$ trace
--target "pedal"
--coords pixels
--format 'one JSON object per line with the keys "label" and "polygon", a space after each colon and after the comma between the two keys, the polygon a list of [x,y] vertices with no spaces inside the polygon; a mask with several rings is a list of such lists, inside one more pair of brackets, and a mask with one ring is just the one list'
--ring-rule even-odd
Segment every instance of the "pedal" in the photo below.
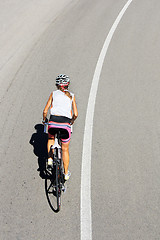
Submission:
{"label": "pedal", "polygon": [[62,191],[65,193],[66,193],[67,187],[63,185],[62,187]]}
{"label": "pedal", "polygon": [[52,166],[47,164],[47,170],[51,171],[53,167]]}

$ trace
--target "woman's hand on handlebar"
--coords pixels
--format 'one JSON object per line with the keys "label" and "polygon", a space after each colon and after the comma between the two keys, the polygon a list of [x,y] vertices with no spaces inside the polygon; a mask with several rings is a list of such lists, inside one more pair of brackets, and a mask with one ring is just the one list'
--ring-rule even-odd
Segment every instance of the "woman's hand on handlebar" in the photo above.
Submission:
{"label": "woman's hand on handlebar", "polygon": [[72,125],[73,125],[75,120],[76,120],[77,116],[73,115],[71,120],[70,123]]}
{"label": "woman's hand on handlebar", "polygon": [[43,124],[48,123],[48,118],[45,118],[42,122]]}

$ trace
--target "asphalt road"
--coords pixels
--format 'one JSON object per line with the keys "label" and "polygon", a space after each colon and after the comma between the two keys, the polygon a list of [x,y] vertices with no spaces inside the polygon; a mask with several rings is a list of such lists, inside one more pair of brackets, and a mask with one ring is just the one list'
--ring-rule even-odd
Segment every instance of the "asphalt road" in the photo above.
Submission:
{"label": "asphalt road", "polygon": [[[80,207],[81,167],[84,129],[87,106],[90,89],[97,61],[104,42],[117,16],[127,1],[123,0],[116,1],[108,0],[82,0],[69,3],[54,21],[49,22],[48,26],[28,53],[19,70],[13,79],[0,104],[1,120],[1,152],[1,171],[0,184],[1,188],[0,209],[1,228],[0,239],[5,240],[46,240],[81,239]],[[159,16],[160,2],[153,0],[133,0],[119,24],[115,32],[106,55],[101,75],[97,94],[94,118],[92,146],[91,181],[92,219],[92,239],[107,240],[160,240],[160,109],[159,54],[160,30],[159,26],[160,20]],[[60,73],[67,73],[71,79],[70,90],[75,93],[79,112],[79,116],[74,126],[70,148],[70,169],[72,173],[71,179],[67,183],[67,192],[63,195],[62,210],[57,214],[50,208],[45,193],[44,176],[39,171],[43,166],[43,159],[45,152],[46,136],[41,129],[42,112],[49,95],[54,88],[55,76]]]}

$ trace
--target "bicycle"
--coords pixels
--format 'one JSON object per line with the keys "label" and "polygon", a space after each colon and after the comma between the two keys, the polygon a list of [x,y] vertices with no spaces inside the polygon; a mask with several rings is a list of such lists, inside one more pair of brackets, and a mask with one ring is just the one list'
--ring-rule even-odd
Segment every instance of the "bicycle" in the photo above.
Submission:
{"label": "bicycle", "polygon": [[[46,163],[46,170],[49,176],[50,182],[50,184],[48,188],[46,185],[47,190],[47,194],[50,194],[54,194],[55,193],[57,200],[57,207],[56,212],[60,211],[61,203],[61,194],[66,191],[64,176],[63,171],[62,157],[61,140],[60,141],[61,133],[61,129],[55,129],[55,141],[54,145],[51,146],[50,151],[53,152],[53,164],[49,169]],[[47,127],[48,123],[45,122],[44,125],[44,131],[46,134],[47,130]],[[49,202],[52,209],[54,208],[51,205],[50,200]],[[47,196],[48,199],[48,195]],[[46,183],[47,185],[47,182]]]}

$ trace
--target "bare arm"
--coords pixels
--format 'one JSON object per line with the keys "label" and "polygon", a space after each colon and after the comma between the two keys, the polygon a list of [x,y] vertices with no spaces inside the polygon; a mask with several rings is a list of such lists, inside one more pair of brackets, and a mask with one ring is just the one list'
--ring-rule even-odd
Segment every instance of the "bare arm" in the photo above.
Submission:
{"label": "bare arm", "polygon": [[76,103],[75,96],[74,97],[72,103],[73,112],[72,121],[71,119],[71,123],[72,125],[78,116],[78,112]]}
{"label": "bare arm", "polygon": [[43,114],[43,121],[45,121],[45,119],[46,119],[49,108],[50,107],[52,103],[52,99],[53,93],[51,93],[51,94],[44,109]]}

